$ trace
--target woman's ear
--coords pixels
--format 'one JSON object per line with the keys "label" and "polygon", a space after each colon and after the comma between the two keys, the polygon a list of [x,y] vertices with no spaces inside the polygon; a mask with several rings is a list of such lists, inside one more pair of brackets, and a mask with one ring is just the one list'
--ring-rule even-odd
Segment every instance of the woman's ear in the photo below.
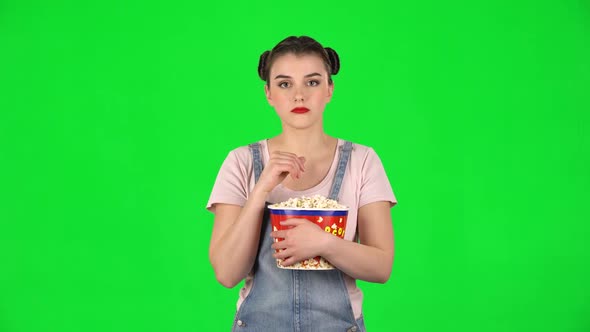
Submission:
{"label": "woman's ear", "polygon": [[264,87],[266,98],[268,102],[271,106],[274,106],[272,101],[270,89],[268,84],[265,84]]}
{"label": "woman's ear", "polygon": [[333,80],[332,82],[328,84],[328,92],[327,97],[328,101],[330,101],[332,97],[334,88],[334,85]]}

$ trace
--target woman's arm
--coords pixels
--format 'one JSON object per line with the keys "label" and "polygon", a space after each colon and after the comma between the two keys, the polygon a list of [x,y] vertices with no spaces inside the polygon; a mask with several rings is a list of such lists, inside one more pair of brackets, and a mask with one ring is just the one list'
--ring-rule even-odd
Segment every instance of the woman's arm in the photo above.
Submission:
{"label": "woman's arm", "polygon": [[286,152],[275,151],[271,155],[268,164],[264,169],[259,179],[243,207],[230,204],[214,204],[213,211],[215,215],[209,250],[209,258],[215,272],[217,280],[224,286],[229,288],[233,287],[245,278],[254,265],[260,238],[261,224],[266,198],[269,192],[284,180],[286,176],[290,175],[294,178],[299,178],[304,171],[305,158]]}
{"label": "woman's arm", "polygon": [[253,191],[244,207],[227,204],[215,204],[214,209],[215,216],[209,251],[209,258],[215,272],[217,280],[224,286],[229,288],[233,287],[243,279],[252,268],[255,260],[259,242],[262,216],[264,208],[266,193]]}
{"label": "woman's arm", "polygon": [[306,220],[294,219],[284,222],[285,225],[297,226],[287,230],[273,232],[272,236],[286,239],[273,244],[273,248],[286,249],[274,255],[275,257],[286,259],[283,264],[290,265],[301,260],[318,255],[323,257],[340,270],[353,278],[373,282],[384,283],[388,280],[391,273],[394,253],[394,245],[393,230],[390,213],[390,203],[382,201],[368,204],[359,209],[358,218],[358,228],[360,243],[344,240],[324,231]]}

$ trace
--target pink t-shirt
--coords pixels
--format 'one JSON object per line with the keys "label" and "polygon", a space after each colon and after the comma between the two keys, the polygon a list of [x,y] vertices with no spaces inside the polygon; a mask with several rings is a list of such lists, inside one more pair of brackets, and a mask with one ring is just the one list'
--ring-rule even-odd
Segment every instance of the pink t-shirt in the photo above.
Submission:
{"label": "pink t-shirt", "polygon": [[[346,205],[350,208],[347,220],[347,230],[345,234],[345,240],[354,241],[356,234],[358,209],[367,204],[379,201],[388,201],[393,207],[397,202],[380,159],[372,148],[353,143],[353,147],[339,194],[339,203]],[[207,205],[208,210],[213,204],[220,203],[232,204],[243,206],[255,184],[252,155],[248,146],[244,146],[233,150],[229,153],[220,169]],[[308,196],[318,194],[328,197],[337,166],[339,148],[337,149],[328,174],[318,185],[303,191],[293,191],[280,184],[271,192],[267,198],[268,203],[278,203],[293,197]],[[357,319],[361,316],[363,295],[361,291],[356,284],[356,280],[343,273],[354,314]],[[237,307],[239,307],[249,292],[252,286],[253,276],[251,272],[246,278],[244,286],[240,291]],[[263,165],[267,165],[269,158],[269,153],[266,139],[260,142]],[[338,139],[338,146],[343,145],[345,141]]]}

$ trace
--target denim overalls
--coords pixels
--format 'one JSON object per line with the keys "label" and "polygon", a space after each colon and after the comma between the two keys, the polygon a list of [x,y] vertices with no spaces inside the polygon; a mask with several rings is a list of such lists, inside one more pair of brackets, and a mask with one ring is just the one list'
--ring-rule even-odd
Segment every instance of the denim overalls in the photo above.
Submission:
{"label": "denim overalls", "polygon": [[[254,275],[252,287],[236,314],[232,331],[239,332],[307,332],[324,331],[361,332],[365,331],[363,319],[355,320],[348,293],[342,274],[338,269],[314,271],[279,269],[272,255],[274,251],[271,247],[273,240],[270,236],[271,228],[268,208],[265,207],[257,258],[253,268]],[[328,198],[337,199],[353,144],[346,141],[340,148],[336,172]],[[253,158],[255,180],[258,181],[263,167],[259,143],[249,145]]]}

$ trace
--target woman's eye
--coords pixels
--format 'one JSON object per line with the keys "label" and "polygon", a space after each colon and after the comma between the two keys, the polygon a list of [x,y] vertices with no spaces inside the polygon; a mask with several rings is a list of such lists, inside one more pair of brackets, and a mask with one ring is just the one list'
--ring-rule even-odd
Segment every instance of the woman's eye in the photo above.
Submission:
{"label": "woman's eye", "polygon": [[320,84],[319,81],[315,80],[312,80],[308,82],[308,85],[311,86],[316,86]]}
{"label": "woman's eye", "polygon": [[289,87],[289,83],[287,82],[282,82],[277,85],[281,88],[287,88]]}

